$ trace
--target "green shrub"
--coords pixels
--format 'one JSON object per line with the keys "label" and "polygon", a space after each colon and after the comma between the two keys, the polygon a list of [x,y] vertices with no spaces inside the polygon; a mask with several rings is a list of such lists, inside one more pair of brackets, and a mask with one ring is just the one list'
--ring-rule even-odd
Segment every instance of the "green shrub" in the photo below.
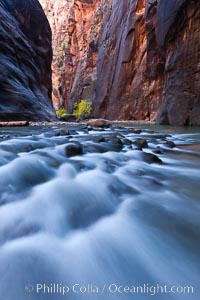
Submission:
{"label": "green shrub", "polygon": [[80,102],[76,102],[74,105],[74,109],[73,113],[76,117],[81,119],[88,118],[90,116],[92,109],[92,102],[85,100],[81,100]]}
{"label": "green shrub", "polygon": [[56,114],[58,118],[60,118],[66,115],[67,114],[67,110],[65,108],[61,108],[55,112],[57,113]]}

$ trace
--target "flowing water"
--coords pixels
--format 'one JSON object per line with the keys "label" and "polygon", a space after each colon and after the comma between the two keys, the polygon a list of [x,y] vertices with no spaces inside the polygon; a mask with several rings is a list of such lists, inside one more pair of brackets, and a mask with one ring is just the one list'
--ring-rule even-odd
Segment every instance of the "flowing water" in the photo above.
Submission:
{"label": "flowing water", "polygon": [[[68,133],[65,128],[54,127],[1,128],[0,143],[0,299],[5,300],[58,300],[62,299],[79,300],[98,300],[149,299],[154,298],[159,300],[200,299],[200,177],[200,128],[141,127],[142,131],[135,131],[127,127],[115,127],[99,130],[91,128],[70,128]],[[179,286],[179,292],[155,292],[153,286]],[[135,143],[138,138],[147,140],[148,146],[140,150]],[[133,294],[133,286],[146,286],[146,291],[137,294]],[[70,145],[83,149],[83,154],[69,152]],[[193,292],[183,293],[180,287],[193,286]]]}

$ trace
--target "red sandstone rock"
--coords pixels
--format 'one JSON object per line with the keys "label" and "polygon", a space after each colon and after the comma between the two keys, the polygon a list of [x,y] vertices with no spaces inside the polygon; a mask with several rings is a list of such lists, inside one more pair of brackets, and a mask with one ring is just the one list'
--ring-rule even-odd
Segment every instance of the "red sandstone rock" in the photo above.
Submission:
{"label": "red sandstone rock", "polygon": [[111,125],[111,122],[107,120],[103,119],[92,119],[87,122],[87,126],[98,127],[107,127]]}
{"label": "red sandstone rock", "polygon": [[40,0],[47,15],[52,29],[53,37],[53,50],[54,54],[52,67],[53,71],[53,101],[56,108],[63,106],[67,108],[69,112],[72,112],[74,103],[83,99],[91,101],[94,100],[96,85],[96,65],[98,54],[98,40],[104,14],[108,0],[72,0],[68,1],[58,0]]}
{"label": "red sandstone rock", "polygon": [[103,27],[99,51],[97,74],[97,90],[94,107],[94,115],[112,119],[148,119],[152,120],[156,118],[158,123],[178,125],[191,124],[200,124],[200,74],[199,70],[200,56],[199,42],[200,38],[200,7],[198,1],[186,0],[164,1],[166,0],[152,1],[139,0],[131,1],[118,1],[114,2],[108,14]]}
{"label": "red sandstone rock", "polygon": [[126,1],[118,0],[114,1],[104,0],[72,0],[68,1],[56,0],[41,0],[51,24],[54,37],[53,83],[54,87],[53,98],[56,107],[64,105],[72,112],[74,102],[84,99],[93,101],[93,116],[97,118],[133,120],[157,120],[158,123],[178,125],[191,124],[200,124],[200,74],[199,70],[200,54],[199,42],[200,38],[200,9],[198,1],[188,0],[175,0],[171,1],[161,0],[142,0]]}

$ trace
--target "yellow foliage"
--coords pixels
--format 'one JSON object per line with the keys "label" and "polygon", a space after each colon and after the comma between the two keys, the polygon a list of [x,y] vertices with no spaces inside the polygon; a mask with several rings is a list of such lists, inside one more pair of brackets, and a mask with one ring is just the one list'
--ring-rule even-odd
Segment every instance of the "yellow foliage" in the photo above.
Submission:
{"label": "yellow foliage", "polygon": [[92,109],[92,102],[85,100],[81,100],[80,102],[76,102],[74,105],[74,109],[73,114],[78,118],[88,118],[90,116]]}
{"label": "yellow foliage", "polygon": [[66,115],[67,114],[67,110],[64,108],[62,108],[56,111],[56,113],[57,117],[60,118]]}

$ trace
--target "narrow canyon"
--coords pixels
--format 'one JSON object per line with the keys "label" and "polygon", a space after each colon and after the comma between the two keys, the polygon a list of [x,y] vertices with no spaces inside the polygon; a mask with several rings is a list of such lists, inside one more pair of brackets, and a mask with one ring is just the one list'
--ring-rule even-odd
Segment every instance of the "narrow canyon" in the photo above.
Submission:
{"label": "narrow canyon", "polygon": [[90,0],[74,0],[66,1],[40,0],[51,26],[53,37],[53,100],[55,108],[64,107],[72,113],[74,103],[84,99],[93,102],[93,116],[116,120],[151,120],[162,124],[185,125],[195,125],[200,123],[200,49],[199,45],[200,35],[200,6],[198,2],[193,0],[169,1],[162,0],[156,1],[135,0],[130,1]]}
{"label": "narrow canyon", "polygon": [[200,299],[200,186],[200,0],[0,0],[0,299],[5,300],[151,300],[195,300]]}
{"label": "narrow canyon", "polygon": [[172,1],[158,0],[67,0],[28,0],[0,1],[0,14],[1,18],[0,37],[1,42],[0,57],[1,68],[0,73],[0,115],[2,120],[56,120],[54,109],[65,108],[68,113],[73,113],[74,104],[84,100],[92,103],[92,111],[90,117],[101,118],[112,120],[141,120],[154,121],[159,124],[182,125],[200,125],[200,5],[198,1],[190,0],[176,0]]}

